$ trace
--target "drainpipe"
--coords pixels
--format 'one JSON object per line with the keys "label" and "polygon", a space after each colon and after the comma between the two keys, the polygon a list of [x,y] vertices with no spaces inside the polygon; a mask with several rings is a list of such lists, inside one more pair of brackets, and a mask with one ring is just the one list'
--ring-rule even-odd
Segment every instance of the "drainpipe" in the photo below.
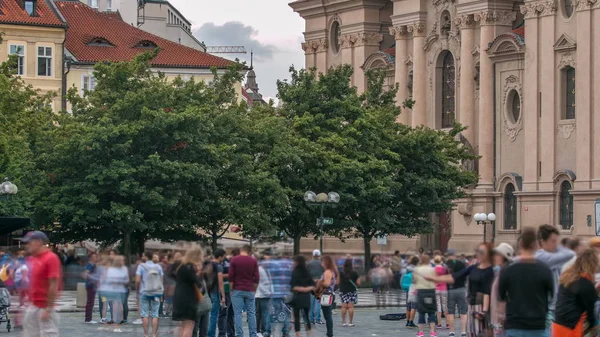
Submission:
{"label": "drainpipe", "polygon": [[[62,56],[62,70],[61,93],[61,109],[63,112],[66,111],[67,103],[66,99],[67,81],[67,76],[70,71],[71,63],[69,59],[68,61],[65,55],[66,47],[65,49],[66,37],[66,30],[65,32],[65,37],[63,41],[62,47],[63,51]],[[65,67],[67,67],[67,71],[65,73]],[[66,65],[67,61],[70,64]]]}

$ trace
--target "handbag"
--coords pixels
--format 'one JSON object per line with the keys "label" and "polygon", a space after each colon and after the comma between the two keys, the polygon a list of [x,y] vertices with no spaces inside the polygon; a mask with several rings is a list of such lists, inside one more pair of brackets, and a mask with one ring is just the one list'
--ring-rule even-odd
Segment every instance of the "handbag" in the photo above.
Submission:
{"label": "handbag", "polygon": [[295,292],[291,291],[284,297],[284,303],[287,305],[292,305],[294,304],[295,296]]}
{"label": "handbag", "polygon": [[[194,285],[195,288],[198,296],[199,293],[199,303],[198,301],[196,312],[197,310],[197,315],[202,315],[206,314],[210,312],[212,308],[212,301],[209,295],[202,295],[202,293],[197,285]],[[206,288],[206,284],[203,280],[202,283],[205,290]]]}
{"label": "handbag", "polygon": [[334,294],[328,291],[323,293],[320,298],[320,305],[326,307],[328,307],[332,305],[334,301]]}

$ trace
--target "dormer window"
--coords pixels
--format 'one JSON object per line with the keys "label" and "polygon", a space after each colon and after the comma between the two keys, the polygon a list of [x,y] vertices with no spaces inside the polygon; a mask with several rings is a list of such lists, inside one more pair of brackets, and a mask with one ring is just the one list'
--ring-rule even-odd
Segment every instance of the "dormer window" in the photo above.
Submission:
{"label": "dormer window", "polygon": [[157,48],[157,46],[154,42],[147,40],[143,40],[145,41],[142,41],[135,47],[140,48],[149,49],[153,49]]}
{"label": "dormer window", "polygon": [[36,12],[35,5],[35,1],[33,0],[28,0],[24,1],[24,10],[31,16],[35,16],[35,10]]}
{"label": "dormer window", "polygon": [[114,45],[104,38],[100,37],[94,37],[89,43],[88,41],[88,46],[92,46],[109,47],[113,47]]}

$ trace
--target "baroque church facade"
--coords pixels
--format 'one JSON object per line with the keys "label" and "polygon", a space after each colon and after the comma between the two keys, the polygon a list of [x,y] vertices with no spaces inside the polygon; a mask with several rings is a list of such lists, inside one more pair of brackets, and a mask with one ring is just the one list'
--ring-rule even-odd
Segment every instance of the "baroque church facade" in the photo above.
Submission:
{"label": "baroque church facade", "polygon": [[[381,251],[454,248],[468,253],[483,239],[516,244],[521,228],[549,223],[558,226],[565,236],[576,235],[585,239],[597,235],[600,222],[600,167],[600,1],[596,0],[333,0],[298,0],[289,4],[305,21],[305,41],[302,45],[306,59],[306,66],[324,72],[330,67],[346,63],[355,67],[352,83],[360,92],[366,89],[365,71],[376,68],[386,69],[388,85],[398,84],[397,105],[411,98],[416,102],[411,109],[403,108],[397,122],[416,126],[423,125],[438,129],[450,128],[455,120],[467,127],[460,138],[480,159],[462,166],[477,171],[480,178],[477,185],[469,189],[469,197],[456,202],[456,209],[449,213],[432,215],[437,225],[435,234],[418,238],[388,237]],[[360,244],[348,245],[325,239],[325,249],[330,253],[363,251]],[[475,213],[496,213],[496,223],[476,224]],[[306,240],[302,249],[313,248],[313,240]]]}

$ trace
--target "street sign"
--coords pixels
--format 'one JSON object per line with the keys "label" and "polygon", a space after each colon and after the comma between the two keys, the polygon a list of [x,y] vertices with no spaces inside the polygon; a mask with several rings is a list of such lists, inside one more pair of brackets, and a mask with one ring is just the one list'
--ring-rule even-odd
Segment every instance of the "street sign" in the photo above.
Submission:
{"label": "street sign", "polygon": [[382,237],[377,237],[377,245],[387,245],[387,236],[380,236]]}
{"label": "street sign", "polygon": [[333,222],[333,218],[322,218],[323,224],[324,225],[333,225],[334,221]]}

